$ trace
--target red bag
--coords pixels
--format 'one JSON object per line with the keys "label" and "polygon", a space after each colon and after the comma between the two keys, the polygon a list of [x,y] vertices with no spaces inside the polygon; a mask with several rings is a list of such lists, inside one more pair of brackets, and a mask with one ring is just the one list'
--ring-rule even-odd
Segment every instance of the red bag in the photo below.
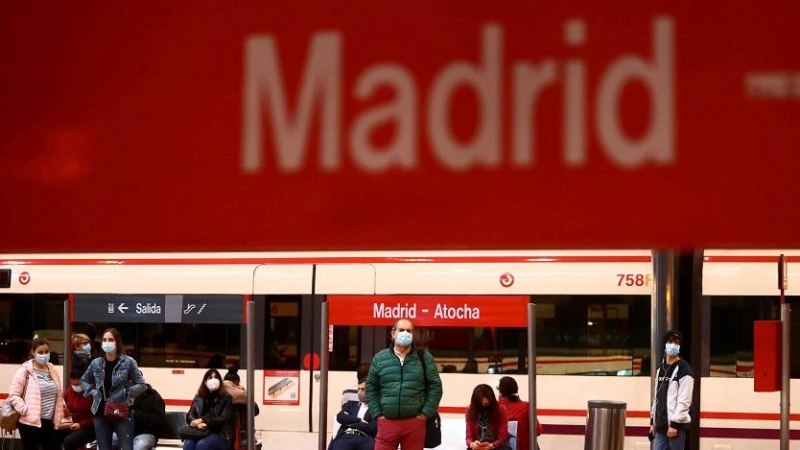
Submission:
{"label": "red bag", "polygon": [[129,408],[126,403],[112,402],[106,401],[104,409],[104,417],[111,420],[115,420],[119,421],[126,420],[129,414]]}

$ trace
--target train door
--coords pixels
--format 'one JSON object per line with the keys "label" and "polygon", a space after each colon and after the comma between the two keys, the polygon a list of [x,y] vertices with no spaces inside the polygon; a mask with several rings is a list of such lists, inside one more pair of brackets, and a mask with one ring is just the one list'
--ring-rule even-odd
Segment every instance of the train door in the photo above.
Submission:
{"label": "train door", "polygon": [[[256,398],[265,414],[256,419],[257,426],[279,442],[289,433],[318,431],[319,363],[321,344],[320,320],[321,306],[327,294],[374,294],[374,268],[370,265],[334,264],[316,265],[261,265],[254,271],[253,298],[256,302],[256,318],[259,322],[256,331],[256,342],[264,344],[257,350],[255,392],[261,396]],[[359,327],[334,330],[332,344],[335,348],[332,354],[337,363],[336,367],[348,369],[358,364],[359,352]],[[333,378],[332,389],[341,391],[339,376]]]}

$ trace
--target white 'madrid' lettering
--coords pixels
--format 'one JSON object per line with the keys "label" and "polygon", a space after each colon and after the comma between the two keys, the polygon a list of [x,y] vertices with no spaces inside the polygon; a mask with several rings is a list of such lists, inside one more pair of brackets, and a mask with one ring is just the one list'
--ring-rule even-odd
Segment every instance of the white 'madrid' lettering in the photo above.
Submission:
{"label": "white 'madrid' lettering", "polygon": [[[603,154],[619,168],[634,169],[648,163],[668,166],[676,161],[674,142],[675,125],[674,78],[675,69],[674,20],[659,16],[652,20],[652,54],[649,58],[626,53],[612,60],[594,78],[599,80],[593,91],[588,84],[587,62],[575,56],[561,62],[549,56],[535,63],[522,59],[508,62],[505,70],[503,28],[496,24],[488,24],[481,29],[479,62],[457,60],[444,63],[431,81],[426,102],[418,101],[420,88],[413,72],[397,62],[379,62],[365,68],[354,80],[352,95],[354,101],[366,101],[380,89],[390,88],[395,94],[390,101],[357,111],[350,124],[342,124],[343,65],[341,33],[322,32],[312,35],[294,103],[288,103],[275,37],[254,35],[245,42],[241,169],[251,174],[262,170],[265,145],[262,129],[268,122],[279,172],[289,173],[304,169],[312,124],[319,124],[319,170],[334,172],[340,169],[342,154],[342,130],[347,133],[348,151],[355,166],[366,173],[379,173],[392,169],[412,170],[418,167],[420,137],[418,116],[424,116],[424,136],[436,161],[446,170],[462,172],[477,168],[497,169],[504,163],[504,114],[508,113],[510,130],[508,164],[518,168],[534,167],[537,151],[537,115],[543,115],[538,102],[545,90],[562,88],[563,114],[561,118],[562,160],[566,167],[580,167],[588,164],[590,133],[594,131]],[[644,85],[650,93],[650,123],[645,133],[635,138],[627,135],[621,123],[620,106],[623,89],[634,80]],[[468,142],[460,141],[453,135],[449,111],[454,94],[461,88],[471,89],[478,99],[477,128]],[[581,49],[589,40],[589,25],[580,19],[569,19],[564,26],[564,41],[568,48]],[[379,147],[370,139],[376,128],[391,124],[395,130],[392,140]],[[593,94],[593,112],[587,107]],[[318,121],[311,120],[315,111],[320,116]],[[510,87],[505,90],[503,81],[510,80]]]}
{"label": "white 'madrid' lettering", "polygon": [[373,318],[410,319],[415,319],[417,316],[417,305],[415,302],[411,307],[407,302],[404,306],[398,303],[394,306],[388,306],[383,303],[373,303]]}
{"label": "white 'madrid' lettering", "polygon": [[[494,167],[501,162],[500,134],[501,108],[500,104],[502,45],[501,27],[494,25],[490,25],[483,28],[482,57],[482,68],[461,60],[447,65],[434,80],[431,88],[427,119],[429,136],[434,153],[442,165],[453,170],[465,170],[478,165]],[[471,86],[475,90],[482,105],[480,127],[470,144],[459,144],[451,134],[449,128],[449,110],[450,100],[456,87],[463,84]]]}
{"label": "white 'madrid' lettering", "polygon": [[455,307],[444,304],[437,303],[436,309],[434,314],[434,318],[443,319],[462,319],[475,320],[480,319],[480,309],[476,307],[471,307],[466,303],[461,306]]}
{"label": "white 'madrid' lettering", "polygon": [[[649,63],[640,57],[626,55],[611,64],[601,80],[596,103],[596,112],[598,132],[607,154],[621,166],[628,168],[638,166],[649,158],[658,163],[670,163],[674,157],[674,110],[673,77],[674,67],[673,36],[674,32],[672,22],[667,19],[657,19],[655,23],[653,33],[653,51],[654,63]],[[651,90],[651,122],[649,131],[637,142],[629,140],[620,126],[618,109],[620,93],[625,84],[634,78],[638,78]]]}
{"label": "white 'madrid' lettering", "polygon": [[242,168],[247,172],[257,172],[261,169],[262,141],[262,102],[266,101],[269,107],[278,169],[287,172],[294,172],[301,168],[307,144],[313,106],[316,98],[321,97],[322,107],[320,142],[320,167],[325,170],[336,170],[339,165],[340,96],[341,52],[341,36],[337,33],[319,33],[312,39],[294,115],[288,112],[285,89],[279,65],[279,60],[274,38],[259,36],[249,38],[245,45],[245,74],[243,98]]}

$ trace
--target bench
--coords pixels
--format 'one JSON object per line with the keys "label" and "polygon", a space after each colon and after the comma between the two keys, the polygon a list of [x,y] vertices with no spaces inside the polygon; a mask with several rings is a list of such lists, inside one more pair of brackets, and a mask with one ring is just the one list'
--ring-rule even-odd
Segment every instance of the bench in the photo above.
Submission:
{"label": "bench", "polygon": [[[441,418],[442,443],[435,450],[464,450],[466,439],[466,426],[464,418]],[[510,439],[509,444],[512,450],[516,450],[516,438],[518,423],[517,421],[509,421],[508,428]],[[340,426],[336,420],[335,415],[331,429],[331,441],[336,435]]]}
{"label": "bench", "polygon": [[[163,448],[167,449],[182,448],[183,444],[178,431],[181,427],[186,425],[186,412],[179,412],[171,411],[166,413],[167,428],[162,436],[158,440],[155,450]],[[247,444],[246,439],[241,439],[238,448],[235,444],[233,449],[247,449]],[[254,448],[259,450],[263,447],[260,439],[255,439]],[[239,419],[237,416],[237,425],[236,427],[237,433],[240,429]]]}

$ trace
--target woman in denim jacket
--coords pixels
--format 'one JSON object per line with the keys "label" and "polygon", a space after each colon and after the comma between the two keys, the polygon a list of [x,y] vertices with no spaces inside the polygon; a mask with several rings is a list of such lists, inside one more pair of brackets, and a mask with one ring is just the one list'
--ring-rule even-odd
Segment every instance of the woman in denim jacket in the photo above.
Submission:
{"label": "woman in denim jacket", "polygon": [[97,439],[98,450],[112,450],[112,435],[115,431],[119,438],[121,450],[132,450],[134,433],[132,415],[128,415],[127,419],[121,420],[106,417],[104,413],[106,401],[130,405],[133,397],[143,392],[146,388],[144,379],[135,360],[124,354],[122,340],[119,331],[113,328],[109,328],[102,334],[102,349],[105,355],[93,360],[80,380],[85,397],[92,396],[93,400],[91,411],[94,416],[94,427]]}

